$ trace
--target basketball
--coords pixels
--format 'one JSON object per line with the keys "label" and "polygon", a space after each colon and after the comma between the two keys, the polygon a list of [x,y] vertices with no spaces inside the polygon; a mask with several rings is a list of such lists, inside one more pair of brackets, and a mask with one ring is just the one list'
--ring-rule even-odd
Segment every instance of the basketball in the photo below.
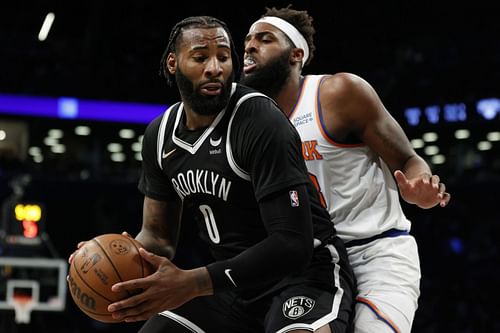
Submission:
{"label": "basketball", "polygon": [[119,321],[112,318],[111,313],[107,311],[108,305],[119,300],[129,297],[134,294],[126,291],[120,292],[114,292],[110,289],[115,283],[144,277],[154,272],[152,266],[141,257],[138,250],[142,247],[140,243],[129,237],[119,234],[104,234],[87,241],[76,253],[69,268],[68,281],[69,289],[72,297],[77,306],[88,316],[98,321],[110,323]]}

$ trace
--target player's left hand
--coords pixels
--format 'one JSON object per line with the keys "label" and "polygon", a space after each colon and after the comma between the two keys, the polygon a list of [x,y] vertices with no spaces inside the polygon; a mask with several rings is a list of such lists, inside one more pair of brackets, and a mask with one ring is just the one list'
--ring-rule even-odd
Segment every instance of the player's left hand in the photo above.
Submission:
{"label": "player's left hand", "polygon": [[[181,270],[168,259],[164,257],[158,256],[140,247],[139,251],[142,257],[156,268],[156,272],[146,277],[118,283],[112,286],[112,291],[118,292],[126,290],[135,295],[109,305],[107,310],[111,312],[114,319],[121,319],[126,322],[132,322],[146,320],[159,312],[176,308],[197,296],[201,295],[200,291],[196,284],[196,271],[203,269],[208,273],[205,268],[200,268],[192,270]],[[135,294],[138,290],[142,290],[142,292]]]}
{"label": "player's left hand", "polygon": [[408,179],[402,171],[396,170],[394,174],[400,193],[403,199],[410,204],[414,204],[421,208],[426,209],[431,208],[439,204],[441,207],[445,207],[450,200],[451,196],[446,190],[445,184],[441,182],[438,175],[423,174],[416,178]]}

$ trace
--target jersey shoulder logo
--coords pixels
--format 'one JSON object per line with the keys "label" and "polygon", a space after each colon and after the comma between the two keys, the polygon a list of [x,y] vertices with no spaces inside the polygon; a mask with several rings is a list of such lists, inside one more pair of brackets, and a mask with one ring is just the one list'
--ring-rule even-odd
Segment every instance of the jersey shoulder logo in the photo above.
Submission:
{"label": "jersey shoulder logo", "polygon": [[300,204],[299,199],[298,192],[294,190],[290,191],[289,192],[291,202],[291,206],[294,207],[299,207]]}

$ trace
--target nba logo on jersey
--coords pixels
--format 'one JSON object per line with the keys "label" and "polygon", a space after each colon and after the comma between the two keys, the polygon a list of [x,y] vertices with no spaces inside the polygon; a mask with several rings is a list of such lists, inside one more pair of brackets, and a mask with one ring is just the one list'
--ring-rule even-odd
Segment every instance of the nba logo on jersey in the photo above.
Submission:
{"label": "nba logo on jersey", "polygon": [[298,207],[299,205],[299,201],[298,192],[294,190],[292,191],[289,192],[289,193],[291,201],[291,206],[294,207]]}

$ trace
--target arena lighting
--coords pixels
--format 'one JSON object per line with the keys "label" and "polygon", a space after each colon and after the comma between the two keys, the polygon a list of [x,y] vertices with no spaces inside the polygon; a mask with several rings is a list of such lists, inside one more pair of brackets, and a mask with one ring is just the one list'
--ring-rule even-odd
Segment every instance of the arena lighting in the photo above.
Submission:
{"label": "arena lighting", "polygon": [[438,154],[431,157],[431,162],[436,165],[445,163],[446,162],[446,158],[445,156],[441,154]]}
{"label": "arena lighting", "polygon": [[23,96],[11,94],[0,94],[0,114],[45,117],[68,119],[87,120],[106,121],[147,124],[167,109],[168,105],[106,101],[88,100],[66,97],[55,98],[49,97],[43,97]]}
{"label": "arena lighting", "polygon": [[412,108],[407,108],[404,112],[405,116],[407,119],[408,124],[412,126],[416,126],[419,124],[420,120],[421,112],[419,108],[414,107]]}
{"label": "arena lighting", "polygon": [[413,139],[412,138],[411,143],[414,149],[417,149],[422,148],[426,145],[425,144],[424,140],[420,139]]}
{"label": "arena lighting", "polygon": [[427,106],[424,111],[425,114],[429,123],[434,124],[438,123],[439,121],[440,107],[437,105],[430,105],[432,106]]}
{"label": "arena lighting", "polygon": [[119,137],[123,139],[131,139],[135,137],[135,133],[134,130],[130,129],[121,129],[119,132]]}
{"label": "arena lighting", "polygon": [[455,131],[455,138],[458,139],[466,139],[470,137],[470,131],[467,129],[459,129]]}
{"label": "arena lighting", "polygon": [[[166,110],[168,105],[109,101],[87,100],[70,97],[44,97],[26,96],[11,94],[0,94],[0,114],[60,118],[67,119],[105,121],[147,124]],[[449,103],[444,105],[433,104],[422,107],[410,107],[403,110],[407,125],[414,127],[424,124],[459,123],[466,123],[471,116],[472,108],[464,103]],[[500,98],[488,98],[475,101],[475,112],[488,121],[494,120],[500,113]]]}
{"label": "arena lighting", "polygon": [[29,155],[34,156],[40,156],[42,153],[41,149],[39,148],[41,147],[33,146],[28,149],[28,151]]}
{"label": "arena lighting", "polygon": [[500,141],[500,132],[496,131],[494,132],[489,132],[487,135],[487,137],[488,141],[493,142]]}
{"label": "arena lighting", "polygon": [[[449,104],[437,105],[430,105],[422,107],[412,107],[404,109],[404,114],[407,124],[411,126],[418,126],[423,122],[428,124],[449,123],[463,123],[467,121],[471,115],[472,108],[468,108],[465,103],[447,103]],[[476,101],[476,111],[484,119],[490,121],[495,119],[498,113],[500,114],[500,98],[487,98]]]}
{"label": "arena lighting", "polygon": [[434,142],[438,140],[438,134],[434,132],[427,132],[423,134],[422,139],[426,142]]}
{"label": "arena lighting", "polygon": [[49,12],[46,16],[43,23],[39,33],[38,36],[39,41],[45,41],[50,31],[52,25],[55,18],[55,14],[51,12]]}
{"label": "arena lighting", "polygon": [[477,108],[477,112],[487,120],[491,120],[495,118],[497,114],[500,114],[500,99],[496,98],[490,98],[488,99],[483,99],[478,101],[476,106]]}
{"label": "arena lighting", "polygon": [[62,144],[58,144],[51,146],[51,148],[50,148],[52,152],[57,154],[61,154],[66,152],[66,146]]}
{"label": "arena lighting", "polygon": [[481,151],[486,151],[492,149],[492,145],[491,142],[487,141],[480,141],[477,145],[477,149]]}
{"label": "arena lighting", "polygon": [[142,148],[142,144],[139,142],[133,142],[131,146],[131,150],[135,152],[141,152]]}
{"label": "arena lighting", "polygon": [[61,139],[63,137],[64,133],[61,129],[50,129],[48,132],[48,137],[51,137],[55,139]]}
{"label": "arena lighting", "polygon": [[113,162],[124,162],[126,159],[126,155],[120,152],[113,152],[110,157]]}
{"label": "arena lighting", "polygon": [[445,104],[443,108],[443,117],[446,122],[450,122],[465,121],[467,118],[467,112],[466,105],[463,103],[459,103],[457,104]]}
{"label": "arena lighting", "polygon": [[91,131],[90,127],[86,126],[77,126],[74,131],[76,135],[82,136],[86,136],[90,135]]}
{"label": "arena lighting", "polygon": [[122,152],[123,149],[121,144],[119,143],[109,143],[107,147],[107,150],[112,153],[115,153]]}
{"label": "arena lighting", "polygon": [[50,137],[45,137],[44,140],[44,144],[48,146],[53,146],[59,143],[58,139]]}
{"label": "arena lighting", "polygon": [[424,148],[424,153],[429,156],[431,156],[435,155],[439,153],[439,147],[434,145],[432,145]]}

